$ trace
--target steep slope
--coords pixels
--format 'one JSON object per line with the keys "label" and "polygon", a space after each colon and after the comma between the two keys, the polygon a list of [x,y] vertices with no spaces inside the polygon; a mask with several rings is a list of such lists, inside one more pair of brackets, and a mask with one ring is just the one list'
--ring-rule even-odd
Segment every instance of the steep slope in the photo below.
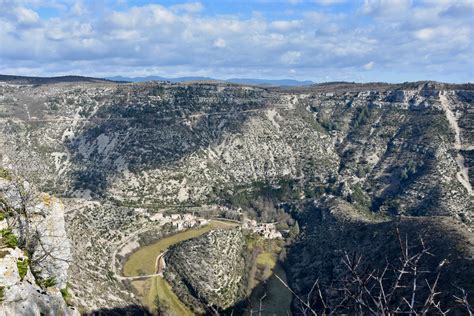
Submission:
{"label": "steep slope", "polygon": [[[137,230],[144,231],[155,228],[149,218],[157,210],[175,211],[191,207],[197,212],[206,212],[214,206],[223,205],[272,220],[273,216],[253,202],[261,199],[297,215],[306,226],[301,237],[309,236],[315,223],[298,214],[310,214],[315,210],[307,204],[320,203],[331,196],[350,205],[351,213],[386,221],[399,216],[434,217],[449,217],[460,223],[455,229],[466,231],[472,229],[473,213],[472,181],[473,160],[473,113],[474,91],[471,85],[449,85],[425,82],[396,85],[378,84],[328,84],[295,89],[268,89],[227,84],[121,84],[102,82],[75,82],[36,86],[4,83],[0,87],[0,163],[4,168],[16,170],[33,181],[44,190],[66,197],[66,225],[74,246],[72,287],[77,294],[77,304],[90,309],[123,306],[134,300],[122,283],[111,278],[110,255],[120,243]],[[301,279],[295,270],[294,284],[297,288]],[[339,225],[329,220],[328,225]]]}
{"label": "steep slope", "polygon": [[[195,306],[213,306],[217,308],[226,309],[237,303],[242,298],[240,289],[244,271],[244,261],[242,255],[244,243],[244,238],[241,230],[215,230],[194,239],[180,243],[168,251],[165,257],[167,265],[165,273],[166,278],[173,284],[180,296],[185,298]],[[198,312],[205,312],[202,308]],[[200,300],[195,303],[196,297]]]}
{"label": "steep slope", "polygon": [[80,315],[77,311],[67,306],[64,298],[68,298],[68,270],[71,259],[70,243],[66,235],[64,217],[64,207],[61,201],[46,194],[38,194],[29,182],[17,180],[0,168],[0,299],[1,303],[0,312],[4,315],[27,315],[31,314],[60,315]]}

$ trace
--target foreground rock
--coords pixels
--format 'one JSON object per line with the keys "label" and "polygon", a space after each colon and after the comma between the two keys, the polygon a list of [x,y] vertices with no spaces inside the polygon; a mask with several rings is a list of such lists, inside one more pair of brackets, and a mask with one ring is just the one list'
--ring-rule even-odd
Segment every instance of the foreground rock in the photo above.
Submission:
{"label": "foreground rock", "polygon": [[29,260],[19,248],[9,249],[0,249],[0,266],[0,288],[2,292],[0,310],[0,314],[10,316],[21,315],[76,316],[80,315],[78,311],[68,306],[64,300],[60,291],[54,287],[45,289],[36,284],[36,280],[28,266],[26,266],[26,271],[25,275],[20,276],[19,270],[18,266],[24,262]]}
{"label": "foreground rock", "polygon": [[65,232],[64,211],[63,204],[57,199],[45,194],[39,194],[26,182],[0,178],[0,213],[3,218],[0,222],[1,233],[0,238],[0,284],[2,304],[0,310],[6,315],[80,315],[77,311],[68,307],[63,297],[67,292],[68,269],[70,260],[70,244]]}

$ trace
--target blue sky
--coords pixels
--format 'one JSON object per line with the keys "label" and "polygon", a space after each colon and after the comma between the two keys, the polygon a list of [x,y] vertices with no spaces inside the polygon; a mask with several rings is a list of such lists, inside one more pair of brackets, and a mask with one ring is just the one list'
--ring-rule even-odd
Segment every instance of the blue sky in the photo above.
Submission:
{"label": "blue sky", "polygon": [[276,0],[155,1],[145,0],[0,0],[0,73],[7,74],[50,76],[72,74],[101,77],[118,75],[129,76],[157,75],[170,77],[185,76],[208,76],[222,79],[235,77],[279,79],[283,78],[306,79],[318,82],[343,80],[360,82],[375,81],[397,82],[421,80],[435,80],[447,82],[474,82],[474,0]]}

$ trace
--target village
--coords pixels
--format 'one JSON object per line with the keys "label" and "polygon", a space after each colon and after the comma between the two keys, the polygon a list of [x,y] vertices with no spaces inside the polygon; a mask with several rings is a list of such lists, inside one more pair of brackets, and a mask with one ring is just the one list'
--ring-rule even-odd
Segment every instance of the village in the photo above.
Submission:
{"label": "village", "polygon": [[[155,222],[160,226],[169,224],[177,231],[208,225],[211,220],[201,217],[199,217],[191,213],[173,214],[168,215],[164,213],[159,212],[149,216],[151,222]],[[242,221],[231,220],[223,218],[218,218],[219,220],[237,222],[241,224],[242,229],[250,231],[266,239],[279,239],[283,238],[282,233],[276,229],[276,223],[259,223],[255,220],[244,217]],[[139,210],[143,212],[147,212],[144,208]]]}

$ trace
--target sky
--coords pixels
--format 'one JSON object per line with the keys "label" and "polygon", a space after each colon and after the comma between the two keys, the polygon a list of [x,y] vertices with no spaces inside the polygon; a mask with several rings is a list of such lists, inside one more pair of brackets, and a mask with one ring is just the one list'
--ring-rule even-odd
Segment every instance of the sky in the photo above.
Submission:
{"label": "sky", "polygon": [[474,82],[474,0],[227,0],[177,1],[125,0],[0,0],[0,74],[39,76],[75,75],[102,77],[121,75],[130,77],[154,75],[168,77],[191,76],[207,76],[219,79],[236,78],[294,79],[315,81],[398,82],[425,80],[435,80],[445,82]]}

